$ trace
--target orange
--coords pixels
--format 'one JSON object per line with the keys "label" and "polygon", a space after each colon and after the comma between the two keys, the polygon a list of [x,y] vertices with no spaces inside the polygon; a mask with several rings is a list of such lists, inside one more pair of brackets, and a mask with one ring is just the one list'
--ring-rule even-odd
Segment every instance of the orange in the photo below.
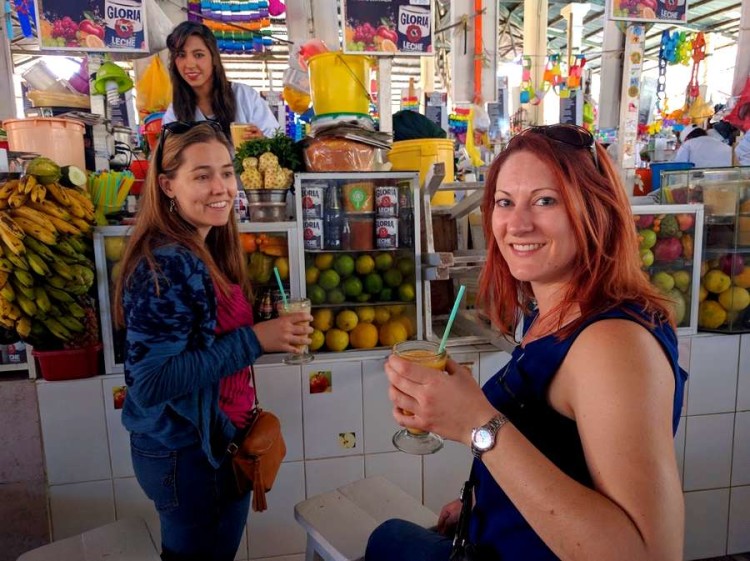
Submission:
{"label": "orange", "polygon": [[378,329],[372,323],[359,323],[350,333],[350,342],[352,347],[360,349],[370,349],[376,347],[378,343]]}
{"label": "orange", "polygon": [[104,48],[105,46],[104,42],[97,36],[90,33],[84,40],[86,47],[97,48]]}
{"label": "orange", "polygon": [[256,238],[255,234],[249,233],[241,233],[240,236],[240,242],[243,249],[246,253],[254,253],[257,249],[257,245]]}
{"label": "orange", "polygon": [[394,321],[389,321],[380,327],[379,332],[380,342],[382,346],[392,347],[395,345],[408,339],[408,334],[406,329],[403,324],[398,321],[392,320]]}
{"label": "orange", "polygon": [[412,321],[408,316],[404,315],[400,315],[394,318],[390,321],[400,323],[405,329],[407,334],[407,338],[411,338],[416,334],[416,330]]}

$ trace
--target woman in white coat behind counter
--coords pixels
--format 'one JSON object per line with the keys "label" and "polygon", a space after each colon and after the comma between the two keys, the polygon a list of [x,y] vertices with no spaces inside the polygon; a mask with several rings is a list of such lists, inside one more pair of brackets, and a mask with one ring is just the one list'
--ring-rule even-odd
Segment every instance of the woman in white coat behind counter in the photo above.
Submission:
{"label": "woman in white coat behind counter", "polygon": [[176,26],[167,38],[167,46],[170,52],[169,70],[173,88],[173,100],[162,119],[163,125],[175,121],[200,121],[210,119],[219,122],[226,135],[231,138],[229,125],[233,122],[254,125],[246,129],[244,139],[274,136],[279,124],[267,104],[255,89],[243,84],[228,81],[221,61],[217,42],[211,30],[203,24],[186,21]]}

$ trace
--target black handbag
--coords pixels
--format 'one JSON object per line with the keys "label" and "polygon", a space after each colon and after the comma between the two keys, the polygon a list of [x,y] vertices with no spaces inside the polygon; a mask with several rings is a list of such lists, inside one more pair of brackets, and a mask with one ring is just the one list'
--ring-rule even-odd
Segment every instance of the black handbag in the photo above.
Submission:
{"label": "black handbag", "polygon": [[471,512],[473,505],[473,493],[474,483],[469,479],[464,483],[460,494],[461,508],[450,555],[449,561],[492,561],[493,556],[489,555],[480,547],[474,544],[469,541],[469,524]]}

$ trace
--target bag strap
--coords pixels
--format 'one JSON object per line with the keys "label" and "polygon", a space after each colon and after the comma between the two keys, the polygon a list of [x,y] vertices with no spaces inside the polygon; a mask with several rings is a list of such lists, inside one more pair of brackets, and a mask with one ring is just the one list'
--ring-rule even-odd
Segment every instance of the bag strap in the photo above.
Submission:
{"label": "bag strap", "polygon": [[[463,484],[460,494],[460,498],[462,505],[452,546],[452,550],[450,560],[457,558],[462,558],[465,547],[469,544],[469,526],[470,516],[473,504],[473,492],[474,484],[471,478]],[[456,557],[457,554],[461,554],[461,557]]]}
{"label": "bag strap", "polygon": [[250,433],[262,410],[259,404],[257,388],[255,380],[255,372],[252,364],[249,366],[252,384],[254,391],[254,403],[250,420],[247,426],[244,430],[238,430],[234,437],[227,446],[227,453],[231,456],[236,455],[240,447],[246,436]]}

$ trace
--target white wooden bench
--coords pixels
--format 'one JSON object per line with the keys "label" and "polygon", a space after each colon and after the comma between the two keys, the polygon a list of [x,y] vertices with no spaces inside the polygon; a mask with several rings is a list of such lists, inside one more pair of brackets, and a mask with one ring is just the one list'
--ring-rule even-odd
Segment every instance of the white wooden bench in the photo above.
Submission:
{"label": "white wooden bench", "polygon": [[125,519],[93,529],[76,536],[57,541],[22,554],[17,561],[160,561],[159,551],[153,541],[151,535],[145,522],[141,519]]}
{"label": "white wooden bench", "polygon": [[391,518],[400,518],[427,527],[434,527],[437,523],[437,515],[384,477],[371,477],[340,487],[336,490],[316,496],[295,505],[295,518],[307,533],[306,561],[355,561],[363,559],[368,539],[373,530],[383,522]]}

